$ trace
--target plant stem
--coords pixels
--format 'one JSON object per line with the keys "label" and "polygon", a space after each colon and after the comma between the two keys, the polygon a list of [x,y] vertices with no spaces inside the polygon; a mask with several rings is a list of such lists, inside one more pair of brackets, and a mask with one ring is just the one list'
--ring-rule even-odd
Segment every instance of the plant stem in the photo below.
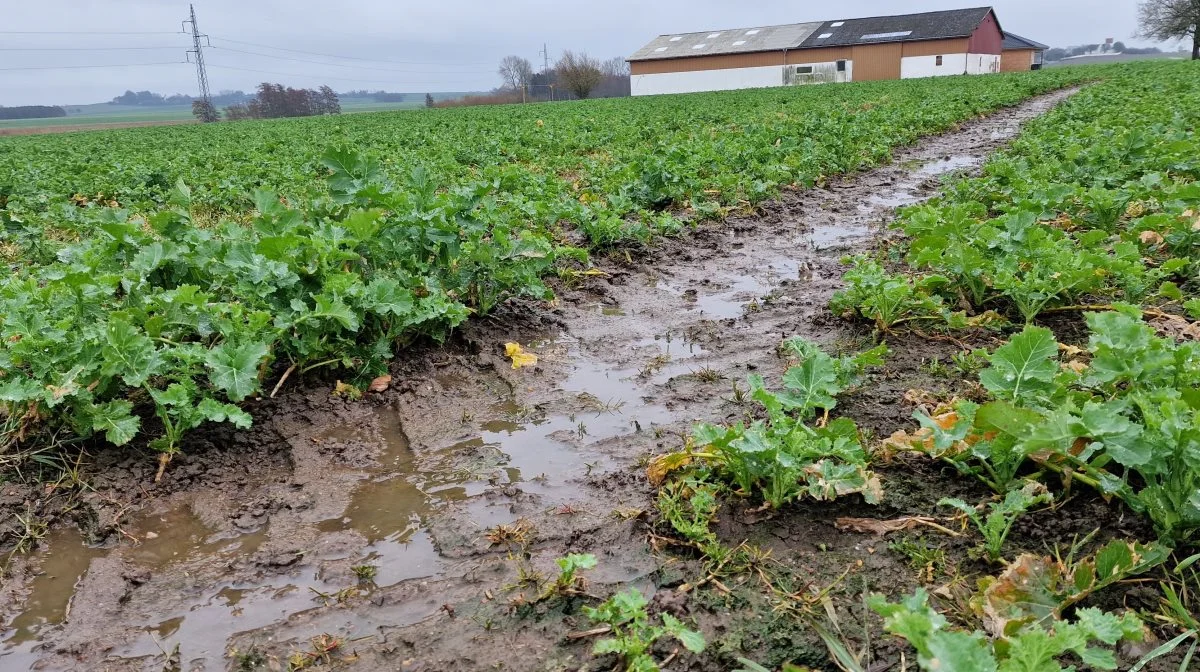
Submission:
{"label": "plant stem", "polygon": [[[1077,305],[1044,309],[1041,313],[1079,312],[1088,311],[1115,311],[1116,307],[1110,304],[1098,304],[1096,305]],[[1143,307],[1138,307],[1139,311],[1146,315],[1170,319],[1180,317],[1156,309]]]}
{"label": "plant stem", "polygon": [[342,358],[338,358],[332,359],[311,365],[301,369],[301,374],[306,373],[314,369],[333,364],[340,362]]}
{"label": "plant stem", "polygon": [[297,366],[294,362],[282,375],[270,394],[270,398],[274,398],[284,383]]}

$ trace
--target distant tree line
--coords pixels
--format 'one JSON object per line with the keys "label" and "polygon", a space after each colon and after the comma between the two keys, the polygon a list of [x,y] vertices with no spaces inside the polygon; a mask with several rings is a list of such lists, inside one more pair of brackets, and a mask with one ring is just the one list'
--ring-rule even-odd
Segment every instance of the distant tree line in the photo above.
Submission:
{"label": "distant tree line", "polygon": [[0,120],[51,118],[64,117],[68,115],[62,107],[56,106],[47,106],[35,105],[33,106],[20,106],[8,107],[0,106]]}
{"label": "distant tree line", "polygon": [[[133,106],[189,105],[196,99],[192,95],[176,94],[168,96],[150,91],[137,91],[127,90],[124,94],[114,97],[109,103]],[[347,91],[337,94],[341,98],[367,99],[382,103],[422,102],[424,94],[408,92],[393,92],[381,90],[372,91],[363,89]],[[224,90],[210,98],[216,107],[224,107],[248,102],[255,97],[255,93],[246,93],[240,90]],[[437,95],[438,99],[456,97],[461,94],[449,94],[443,93]]]}
{"label": "distant tree line", "polygon": [[344,92],[340,95],[345,98],[369,99],[375,102],[386,103],[419,102],[421,99],[421,94],[417,93],[391,92],[381,90],[371,91],[363,89]]}
{"label": "distant tree line", "polygon": [[[196,99],[192,96],[185,94],[176,94],[167,96],[149,91],[137,91],[128,90],[123,94],[115,97],[109,102],[113,104],[137,106],[191,105]],[[223,106],[247,102],[253,96],[242,91],[225,91],[211,97],[212,103],[217,106]]]}
{"label": "distant tree line", "polygon": [[340,114],[341,110],[338,94],[328,86],[323,86],[318,89],[300,89],[264,82],[258,86],[256,95],[247,102],[227,106],[224,111],[225,118],[230,121],[253,119],[266,119],[313,116]]}
{"label": "distant tree line", "polygon": [[630,96],[630,74],[627,62],[618,56],[604,62],[585,53],[566,50],[552,68],[537,73],[528,59],[513,54],[502,59],[498,71],[502,84],[489,95],[471,96],[460,100],[435,103],[438,107],[479,104],[492,104],[617,97]]}

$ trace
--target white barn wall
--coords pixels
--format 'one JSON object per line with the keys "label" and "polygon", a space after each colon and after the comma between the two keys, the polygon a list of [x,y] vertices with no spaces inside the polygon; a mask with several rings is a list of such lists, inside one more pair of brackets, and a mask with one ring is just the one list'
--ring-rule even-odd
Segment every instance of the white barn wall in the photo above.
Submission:
{"label": "white barn wall", "polygon": [[[836,62],[795,64],[790,66],[771,66],[719,69],[685,72],[637,74],[631,76],[631,93],[635,96],[776,87],[786,85],[785,67],[812,66],[816,68],[836,68]],[[1001,56],[994,54],[958,54],[942,54],[943,62],[941,66],[936,65],[937,56],[915,56],[901,58],[901,79],[970,74],[976,75],[1000,72]],[[845,81],[853,81],[853,61],[847,61]]]}
{"label": "white barn wall", "polygon": [[631,93],[635,96],[757,88],[778,87],[783,85],[783,66],[772,66],[708,70],[701,71],[631,75]]}
{"label": "white barn wall", "polygon": [[837,61],[805,63],[799,63],[787,66],[788,68],[811,67],[816,71],[827,71],[832,73],[832,82],[836,83],[853,81],[853,60],[845,59],[845,72],[837,73]]}
{"label": "white barn wall", "polygon": [[1001,56],[997,54],[968,54],[967,63],[967,74],[975,75],[996,73],[1000,73],[1000,68]]}
{"label": "white barn wall", "polygon": [[966,75],[969,55],[964,53],[942,55],[943,61],[941,66],[937,66],[937,56],[926,56],[904,57],[901,61],[901,79],[959,75]]}

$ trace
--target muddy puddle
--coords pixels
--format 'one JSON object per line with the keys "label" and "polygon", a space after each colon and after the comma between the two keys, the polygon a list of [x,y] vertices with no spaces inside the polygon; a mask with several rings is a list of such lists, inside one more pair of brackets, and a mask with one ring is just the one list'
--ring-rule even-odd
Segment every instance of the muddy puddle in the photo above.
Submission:
{"label": "muddy puddle", "polygon": [[[377,409],[372,423],[332,427],[313,437],[314,444],[334,445],[373,440],[379,444],[375,467],[356,485],[342,515],[316,522],[316,532],[326,539],[348,532],[345,542],[316,548],[304,558],[314,564],[297,571],[257,571],[249,579],[244,564],[272,534],[270,525],[245,533],[214,533],[184,506],[141,518],[124,530],[125,538],[111,548],[88,547],[77,530],[62,527],[46,540],[40,573],[31,583],[24,610],[9,624],[0,639],[0,670],[30,669],[39,657],[41,645],[73,621],[72,604],[88,574],[98,563],[121,561],[126,581],[135,589],[152,576],[187,596],[171,609],[142,605],[140,634],[113,648],[110,659],[146,659],[181,644],[184,661],[221,670],[231,637],[286,620],[289,616],[338,603],[345,579],[321,568],[329,562],[377,568],[370,582],[372,589],[437,575],[448,568],[428,527],[430,519],[453,507],[481,533],[495,525],[512,524],[518,516],[482,497],[490,491],[511,486],[536,497],[543,507],[568,507],[579,498],[579,482],[587,476],[617,468],[611,455],[586,450],[587,445],[650,429],[673,418],[666,408],[646,401],[642,387],[649,382],[643,370],[618,368],[582,355],[576,341],[566,338],[532,344],[530,348],[567,363],[568,372],[545,399],[525,406],[513,399],[494,404],[476,417],[463,417],[463,424],[476,428],[471,437],[429,450],[414,450],[404,432],[405,417],[391,406]],[[341,626],[348,632],[370,631],[370,622],[348,616]],[[682,342],[664,341],[665,351],[677,358]],[[433,612],[418,608],[409,617],[414,622]],[[389,616],[392,625],[405,623]]]}
{"label": "muddy puddle", "polygon": [[897,208],[919,203],[927,199],[928,195],[922,192],[931,180],[937,180],[956,173],[967,171],[977,168],[983,162],[983,156],[952,155],[920,164],[904,178],[897,181],[871,196],[868,204],[860,204],[859,208],[860,212],[868,212],[874,207]]}

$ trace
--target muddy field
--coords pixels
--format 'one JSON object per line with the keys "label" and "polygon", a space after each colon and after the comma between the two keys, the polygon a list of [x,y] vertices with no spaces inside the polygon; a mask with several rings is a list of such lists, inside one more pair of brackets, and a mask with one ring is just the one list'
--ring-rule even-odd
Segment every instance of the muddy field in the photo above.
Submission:
{"label": "muddy field", "polygon": [[[28,515],[53,522],[36,552],[14,557],[0,595],[2,670],[164,670],[284,669],[297,651],[314,664],[369,670],[610,669],[614,660],[589,655],[594,638],[570,635],[592,627],[579,609],[585,597],[530,606],[522,602],[536,591],[521,583],[533,570],[552,577],[555,559],[571,552],[597,555],[587,592],[601,597],[630,585],[653,597],[653,606],[700,625],[711,647],[701,658],[663,648],[668,670],[735,669],[737,655],[774,667],[788,661],[833,670],[824,646],[793,612],[770,610],[754,577],[680,591],[701,572],[699,562],[654,538],[653,492],[642,473],[647,457],[679,447],[693,422],[734,420],[742,414],[729,397],[750,372],[778,378],[785,365],[776,348],[784,337],[803,335],[836,350],[866,345],[872,335],[833,316],[826,306],[843,273],[840,256],[878,244],[895,208],[929,197],[947,172],[971,170],[1029,120],[1071,94],[1069,90],[1039,98],[899,153],[893,165],[781,199],[757,212],[598,262],[605,275],[576,286],[559,286],[556,305],[516,305],[467,326],[449,344],[412,349],[394,364],[392,388],[355,402],[331,396],[332,379],[285,386],[277,398],[256,402],[254,429],[200,431],[156,485],[152,456],[106,453],[90,456],[82,489],[68,493],[9,484],[0,487],[7,538],[21,536]],[[902,460],[880,467],[887,497],[875,508],[854,497],[831,505],[795,505],[773,515],[737,508],[721,512],[719,531],[724,542],[757,544],[767,562],[815,585],[833,585],[835,623],[847,641],[871,647],[870,670],[898,669],[900,646],[880,634],[878,619],[864,615],[863,592],[912,590],[923,570],[888,544],[899,540],[937,545],[964,576],[988,569],[964,556],[969,539],[911,533],[886,539],[835,529],[838,516],[889,517],[930,513],[941,496],[985,497],[983,490],[924,461]],[[838,407],[877,439],[911,425],[907,389],[952,392],[967,384],[929,366],[960,350],[956,343],[907,335],[891,340],[888,365]],[[1143,522],[1081,492],[1054,510],[1027,515],[1014,534],[1014,547],[1041,552],[1048,544],[1103,526],[1105,534],[1147,539]],[[505,342],[517,342],[539,357],[538,366],[514,370],[504,356]],[[370,582],[359,577],[366,564],[379,568]]]}

